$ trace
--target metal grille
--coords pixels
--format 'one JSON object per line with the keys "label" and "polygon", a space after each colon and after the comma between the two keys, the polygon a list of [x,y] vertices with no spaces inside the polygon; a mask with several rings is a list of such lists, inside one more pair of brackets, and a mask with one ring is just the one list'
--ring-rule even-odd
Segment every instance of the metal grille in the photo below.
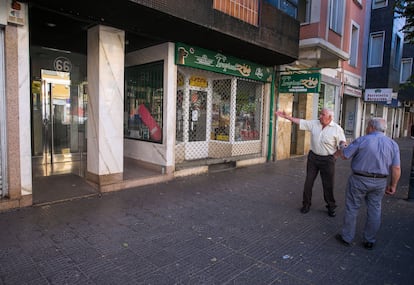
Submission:
{"label": "metal grille", "polygon": [[186,161],[236,157],[245,155],[260,154],[262,149],[263,87],[262,83],[190,68],[180,67],[178,73],[176,109],[176,163],[179,164]]}

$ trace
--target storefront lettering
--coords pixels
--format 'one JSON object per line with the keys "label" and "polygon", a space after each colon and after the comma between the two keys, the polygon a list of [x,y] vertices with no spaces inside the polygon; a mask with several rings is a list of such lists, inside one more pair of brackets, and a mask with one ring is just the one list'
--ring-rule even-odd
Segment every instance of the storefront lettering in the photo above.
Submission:
{"label": "storefront lettering", "polygon": [[239,76],[256,80],[271,82],[273,75],[273,68],[260,66],[256,64],[245,61],[228,56],[203,49],[185,45],[186,44],[176,43],[176,64],[181,65],[189,66],[230,75]]}
{"label": "storefront lettering", "polygon": [[315,93],[319,92],[320,78],[320,73],[305,74],[307,73],[303,74],[281,75],[279,85],[279,92],[284,93],[294,92]]}

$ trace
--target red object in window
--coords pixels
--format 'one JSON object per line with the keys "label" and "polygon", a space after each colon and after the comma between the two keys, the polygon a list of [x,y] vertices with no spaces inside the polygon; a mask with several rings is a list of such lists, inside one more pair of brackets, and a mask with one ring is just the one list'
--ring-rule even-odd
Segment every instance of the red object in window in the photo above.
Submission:
{"label": "red object in window", "polygon": [[13,8],[11,9],[17,10],[21,10],[21,6],[20,3],[19,3],[16,1],[12,1],[11,7]]}
{"label": "red object in window", "polygon": [[138,114],[140,115],[141,119],[146,126],[148,127],[150,134],[151,139],[155,140],[156,141],[160,141],[162,133],[161,134],[161,129],[144,104],[140,104],[138,108]]}

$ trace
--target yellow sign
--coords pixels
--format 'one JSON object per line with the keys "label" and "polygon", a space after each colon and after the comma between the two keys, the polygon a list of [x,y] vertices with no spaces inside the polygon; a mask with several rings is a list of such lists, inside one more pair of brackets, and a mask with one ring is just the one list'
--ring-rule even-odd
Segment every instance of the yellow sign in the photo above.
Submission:
{"label": "yellow sign", "polygon": [[206,88],[208,85],[208,83],[206,79],[202,77],[198,76],[191,76],[189,80],[189,85],[192,86]]}

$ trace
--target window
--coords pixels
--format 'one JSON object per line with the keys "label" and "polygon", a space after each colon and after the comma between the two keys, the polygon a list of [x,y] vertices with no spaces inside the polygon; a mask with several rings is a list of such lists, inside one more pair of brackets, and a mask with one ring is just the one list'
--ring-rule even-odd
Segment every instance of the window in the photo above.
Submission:
{"label": "window", "polygon": [[162,61],[149,64],[127,67],[125,70],[125,86],[126,90],[125,103],[125,110],[124,133],[125,138],[129,138],[148,141],[161,143],[162,141],[163,87],[163,67],[164,63]]}
{"label": "window", "polygon": [[331,0],[330,3],[330,21],[329,25],[332,30],[339,34],[342,34],[343,17],[344,13],[344,0]]}
{"label": "window", "polygon": [[410,81],[411,76],[412,72],[412,68],[413,58],[403,58],[401,61],[400,79],[400,83],[405,83],[409,81]]}
{"label": "window", "polygon": [[386,7],[388,4],[388,0],[374,0],[372,3],[372,9],[376,9]]}
{"label": "window", "polygon": [[368,67],[378,67],[382,66],[384,42],[385,32],[376,32],[370,34],[369,50],[368,55]]}
{"label": "window", "polygon": [[302,23],[310,23],[311,21],[311,0],[301,0],[299,1],[298,12],[298,20]]}
{"label": "window", "polygon": [[212,129],[211,138],[215,140],[225,141],[229,141],[230,129],[230,108],[231,86],[231,79],[221,79],[219,80],[214,80],[213,83],[212,113],[211,120],[211,127]]}
{"label": "window", "polygon": [[321,87],[319,95],[318,110],[318,114],[323,108],[327,108],[333,110],[334,110],[335,104],[335,96],[336,88],[334,85],[326,84],[321,84]]}
{"label": "window", "polygon": [[260,83],[242,80],[237,80],[236,110],[235,129],[235,141],[259,140],[262,120],[261,116],[262,112],[262,104],[263,84]]}
{"label": "window", "polygon": [[258,18],[259,0],[213,0],[213,8],[229,15],[256,26],[258,25]]}
{"label": "window", "polygon": [[[231,129],[232,124],[231,121],[235,122],[234,127],[234,141],[241,141],[260,140],[262,121],[262,104],[263,84],[257,82],[238,79],[221,79],[213,81],[212,115],[211,118],[211,139],[221,141],[230,141]],[[235,108],[235,116],[232,115],[232,98],[236,97]]]}
{"label": "window", "polygon": [[297,18],[298,16],[298,9],[299,1],[301,0],[266,0],[264,1],[279,9],[284,12],[290,16],[294,18]]}
{"label": "window", "polygon": [[393,66],[396,70],[397,69],[400,67],[401,53],[401,41],[402,43],[401,37],[400,37],[396,35],[396,38],[394,48],[394,57]]}
{"label": "window", "polygon": [[356,67],[357,65],[358,52],[359,34],[359,26],[358,26],[354,23],[352,24],[351,33],[350,53],[349,65]]}

